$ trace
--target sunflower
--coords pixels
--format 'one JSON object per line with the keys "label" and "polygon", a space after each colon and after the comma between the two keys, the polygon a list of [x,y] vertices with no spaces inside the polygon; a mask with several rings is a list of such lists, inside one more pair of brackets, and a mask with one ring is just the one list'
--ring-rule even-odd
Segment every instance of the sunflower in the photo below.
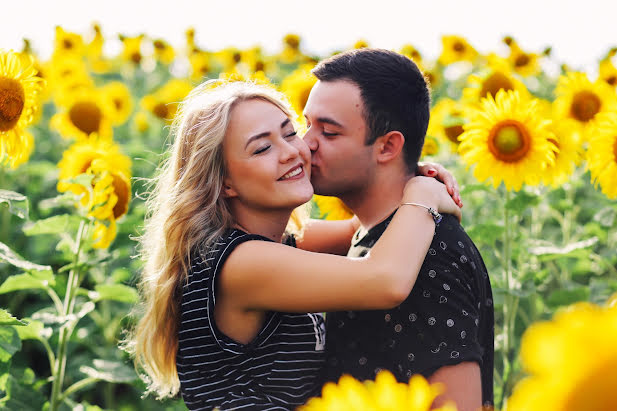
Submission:
{"label": "sunflower", "polygon": [[311,72],[311,68],[315,67],[311,64],[304,64],[283,79],[280,87],[282,92],[286,94],[290,100],[292,107],[302,122],[304,108],[308,99],[310,92],[317,79]]}
{"label": "sunflower", "polygon": [[607,58],[601,61],[599,65],[599,78],[605,82],[610,86],[614,88],[617,84],[617,69],[614,65],[611,60]]}
{"label": "sunflower", "polygon": [[186,48],[186,54],[189,56],[196,52],[200,51],[195,42],[195,30],[193,27],[189,27],[185,32]]}
{"label": "sunflower", "polygon": [[463,132],[463,126],[466,121],[464,114],[464,105],[446,97],[438,100],[431,110],[429,123],[427,131],[427,137],[432,136],[443,142],[447,142],[455,152],[459,144],[458,138]]}
{"label": "sunflower", "polygon": [[56,26],[55,31],[55,42],[53,55],[59,57],[64,56],[68,54],[81,57],[85,53],[85,48],[82,36],[76,33],[65,31],[61,26]]}
{"label": "sunflower", "polygon": [[525,77],[534,76],[540,73],[541,69],[539,63],[540,55],[533,53],[529,53],[522,50],[515,41],[512,41],[510,45],[510,53],[508,60],[514,71],[518,74]]}
{"label": "sunflower", "polygon": [[141,49],[143,39],[145,35],[141,34],[133,37],[129,37],[122,35],[117,36],[123,42],[123,49],[121,54],[121,58],[126,61],[135,65],[139,65],[141,62],[143,57]]}
{"label": "sunflower", "polygon": [[392,410],[427,411],[431,409],[439,411],[455,411],[456,407],[451,403],[439,408],[431,408],[433,401],[441,391],[441,387],[436,384],[430,385],[425,378],[419,375],[413,375],[408,384],[399,383],[390,372],[383,370],[377,375],[375,381],[367,381],[362,383],[347,375],[340,378],[338,384],[326,383],[322,390],[322,397],[310,399],[306,405],[298,409],[302,411],[368,410],[366,411]]}
{"label": "sunflower", "polygon": [[152,113],[157,117],[168,122],[172,121],[177,110],[178,105],[189,93],[192,89],[191,83],[185,80],[176,79],[172,79],[153,93],[145,96],[141,101],[141,106],[148,111]]}
{"label": "sunflower", "polygon": [[143,111],[138,111],[133,117],[133,125],[136,130],[140,133],[144,133],[146,131],[150,128],[150,120],[147,112]]}
{"label": "sunflower", "polygon": [[369,43],[364,39],[358,39],[354,44],[352,48],[355,49],[367,48],[369,47]]}
{"label": "sunflower", "polygon": [[0,49],[0,163],[8,163],[9,167],[14,168],[27,161],[32,150],[34,142],[31,134],[24,129],[32,123],[34,114],[39,110],[40,103],[38,95],[44,83],[42,79],[36,76],[36,70],[34,66],[34,59],[30,55],[17,53],[11,51],[5,52]]}
{"label": "sunflower", "polygon": [[82,58],[76,56],[66,55],[68,56],[54,58],[47,62],[43,69],[46,75],[49,90],[56,105],[61,105],[67,94],[69,94],[81,88],[90,88],[94,87],[94,82],[90,76],[86,65]]}
{"label": "sunflower", "polygon": [[200,82],[209,76],[212,70],[213,66],[211,59],[210,53],[202,51],[195,51],[189,55],[189,61],[191,69],[190,79],[195,82]]}
{"label": "sunflower", "polygon": [[163,39],[157,39],[152,42],[154,49],[154,55],[155,59],[165,65],[168,65],[172,63],[175,57],[175,52],[172,46]]}
{"label": "sunflower", "polygon": [[[558,187],[565,183],[571,176],[576,166],[581,164],[583,157],[583,152],[582,139],[580,133],[572,132],[573,129],[572,120],[563,120],[561,121],[554,121],[549,125],[549,129],[554,135],[554,139],[549,139],[556,147],[554,164],[547,166],[542,175],[541,179],[543,184]],[[546,100],[539,100],[539,115],[547,118],[551,118],[551,103]]]}
{"label": "sunflower", "polygon": [[556,147],[550,140],[555,140],[554,134],[549,130],[550,120],[542,119],[538,114],[538,101],[534,99],[523,99],[517,91],[505,91],[499,90],[495,99],[491,96],[481,101],[481,109],[470,110],[469,122],[463,126],[464,131],[459,137],[459,152],[468,165],[475,165],[474,176],[481,181],[492,180],[492,184],[496,189],[503,180],[507,190],[520,190],[522,184],[537,184],[544,169],[554,162]]}
{"label": "sunflower", "polygon": [[429,156],[433,156],[439,153],[440,145],[438,139],[430,135],[427,135],[425,138],[421,154],[421,157]]}
{"label": "sunflower", "polygon": [[[106,248],[115,237],[116,233],[116,220],[127,213],[131,195],[130,174],[130,159],[119,152],[118,146],[110,142],[105,142],[97,140],[88,140],[76,143],[63,153],[63,157],[58,166],[60,170],[59,182],[57,187],[60,192],[70,191],[81,197],[78,204],[95,223],[93,235],[95,241],[94,248]],[[88,174],[93,177],[87,186],[73,179],[82,174]]]}
{"label": "sunflower", "polygon": [[87,88],[83,87],[72,93],[67,93],[60,97],[60,104],[61,110],[52,117],[50,122],[51,127],[56,130],[65,138],[75,138],[78,140],[86,139],[94,135],[101,139],[110,140],[113,134],[112,127],[112,119],[115,108],[111,102],[107,100],[101,91],[93,88]]}
{"label": "sunflower", "polygon": [[415,62],[417,64],[421,64],[422,62],[422,56],[420,52],[413,46],[410,44],[405,44],[399,49],[399,53],[404,55]]}
{"label": "sunflower", "polygon": [[103,74],[109,72],[111,69],[111,62],[103,56],[103,51],[104,43],[105,41],[99,25],[95,23],[92,27],[94,33],[91,41],[85,45],[86,48],[85,52],[89,67],[94,73]]}
{"label": "sunflower", "polygon": [[492,54],[487,57],[488,63],[478,74],[471,74],[467,79],[467,86],[463,90],[463,100],[465,103],[478,104],[481,98],[486,98],[489,94],[494,98],[499,90],[509,91],[510,90],[517,90],[522,95],[529,95],[527,89],[523,82],[518,79],[511,70],[507,61],[494,54]]}
{"label": "sunflower", "polygon": [[554,119],[574,119],[575,131],[581,131],[584,140],[588,140],[590,131],[593,129],[596,116],[600,113],[615,110],[617,103],[617,98],[613,89],[607,84],[600,80],[593,83],[587,79],[586,74],[577,72],[569,72],[565,75],[560,76],[555,92],[557,97],[553,103]]}
{"label": "sunflower", "polygon": [[439,63],[443,65],[447,65],[461,61],[467,61],[472,62],[478,57],[478,53],[463,37],[451,35],[441,37],[443,49],[438,59]]}
{"label": "sunflower", "polygon": [[106,105],[109,109],[108,111],[112,124],[115,125],[123,124],[127,120],[133,109],[133,105],[132,96],[127,86],[121,82],[115,81],[107,84],[101,88],[101,92]]}
{"label": "sunflower", "polygon": [[617,385],[617,306],[599,306],[588,303],[579,303],[557,312],[551,321],[535,323],[523,334],[521,345],[521,360],[526,371],[530,376],[518,383],[507,403],[507,410],[512,411],[524,410],[529,411],[582,411],[617,410],[617,397],[614,392]]}
{"label": "sunflower", "polygon": [[283,49],[277,58],[281,63],[286,64],[291,64],[298,63],[304,60],[304,56],[300,50],[300,46],[302,40],[300,36],[296,34],[291,33],[284,36],[283,41]]}
{"label": "sunflower", "polygon": [[587,164],[591,174],[592,181],[596,184],[600,185],[603,193],[608,197],[612,199],[617,199],[617,113],[613,112],[609,113],[603,113],[598,115],[597,123],[589,143],[587,154]]}
{"label": "sunflower", "polygon": [[313,203],[319,208],[319,218],[327,220],[345,220],[353,217],[353,212],[339,199],[337,197],[314,195],[312,199]]}

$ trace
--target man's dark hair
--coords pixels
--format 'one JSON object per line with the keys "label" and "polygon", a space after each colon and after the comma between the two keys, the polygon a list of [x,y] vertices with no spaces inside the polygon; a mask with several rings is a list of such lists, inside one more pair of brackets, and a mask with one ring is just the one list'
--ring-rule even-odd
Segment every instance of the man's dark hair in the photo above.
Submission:
{"label": "man's dark hair", "polygon": [[388,50],[364,48],[338,54],[320,62],[311,72],[320,80],[324,82],[342,80],[351,82],[359,87],[364,105],[364,116],[368,129],[365,143],[369,145],[374,143],[378,137],[392,131],[399,131],[405,136],[404,159],[410,173],[415,171],[422,149],[430,115],[430,92],[423,74],[412,60],[400,54]]}

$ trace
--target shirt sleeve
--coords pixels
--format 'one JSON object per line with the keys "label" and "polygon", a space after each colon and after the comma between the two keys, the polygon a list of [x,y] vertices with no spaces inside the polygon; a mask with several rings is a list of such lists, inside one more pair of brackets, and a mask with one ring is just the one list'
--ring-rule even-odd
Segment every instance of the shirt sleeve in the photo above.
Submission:
{"label": "shirt sleeve", "polygon": [[480,328],[482,300],[482,294],[476,285],[483,274],[478,271],[480,267],[473,261],[474,257],[471,253],[471,246],[462,235],[459,239],[455,229],[437,236],[429,250],[429,256],[422,268],[417,282],[409,298],[416,300],[415,311],[406,313],[414,326],[416,335],[409,336],[407,340],[410,350],[409,357],[413,359],[413,368],[427,377],[441,367],[470,361],[477,362],[481,367],[484,349],[481,343]]}

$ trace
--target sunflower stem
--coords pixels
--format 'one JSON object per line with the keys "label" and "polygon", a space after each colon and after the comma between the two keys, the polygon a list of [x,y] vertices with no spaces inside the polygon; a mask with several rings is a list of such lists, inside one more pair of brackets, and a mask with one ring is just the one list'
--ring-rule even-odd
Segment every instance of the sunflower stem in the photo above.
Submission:
{"label": "sunflower stem", "polygon": [[513,320],[511,318],[514,307],[513,297],[511,293],[512,289],[510,251],[511,242],[510,229],[510,212],[507,206],[510,199],[510,191],[506,189],[504,209],[504,248],[503,252],[505,264],[504,277],[506,290],[503,308],[504,321],[503,330],[504,343],[503,364],[502,396],[502,400],[507,398],[507,390],[511,369],[510,354],[512,342],[511,340]]}
{"label": "sunflower stem", "polygon": [[[1,218],[0,216],[1,226],[0,237],[0,241],[6,244],[8,243],[9,235],[10,215],[8,207],[0,206],[0,212]],[[1,164],[0,166],[0,189],[3,189],[6,181],[6,173]]]}
{"label": "sunflower stem", "polygon": [[[66,353],[69,338],[74,328],[70,322],[63,325],[60,331],[56,360],[54,369],[52,369],[53,378],[50,402],[50,411],[57,411],[64,398],[61,392],[66,368]],[[70,271],[67,282],[67,286],[63,308],[63,314],[65,318],[69,316],[73,313],[75,295],[79,278],[78,263],[83,239],[86,228],[86,222],[82,220],[79,227],[76,238],[76,247],[73,259],[73,267]]]}

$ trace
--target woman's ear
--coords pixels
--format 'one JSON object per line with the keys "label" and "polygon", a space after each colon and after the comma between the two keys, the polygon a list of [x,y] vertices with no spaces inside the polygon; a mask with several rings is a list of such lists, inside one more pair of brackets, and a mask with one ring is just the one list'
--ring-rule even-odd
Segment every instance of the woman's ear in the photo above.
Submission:
{"label": "woman's ear", "polygon": [[231,198],[236,197],[239,195],[238,194],[233,188],[230,180],[225,178],[222,189],[222,194],[224,198]]}
{"label": "woman's ear", "polygon": [[391,131],[378,138],[375,144],[377,151],[376,153],[378,162],[383,163],[388,162],[399,157],[404,145],[405,138],[401,132],[397,131]]}

